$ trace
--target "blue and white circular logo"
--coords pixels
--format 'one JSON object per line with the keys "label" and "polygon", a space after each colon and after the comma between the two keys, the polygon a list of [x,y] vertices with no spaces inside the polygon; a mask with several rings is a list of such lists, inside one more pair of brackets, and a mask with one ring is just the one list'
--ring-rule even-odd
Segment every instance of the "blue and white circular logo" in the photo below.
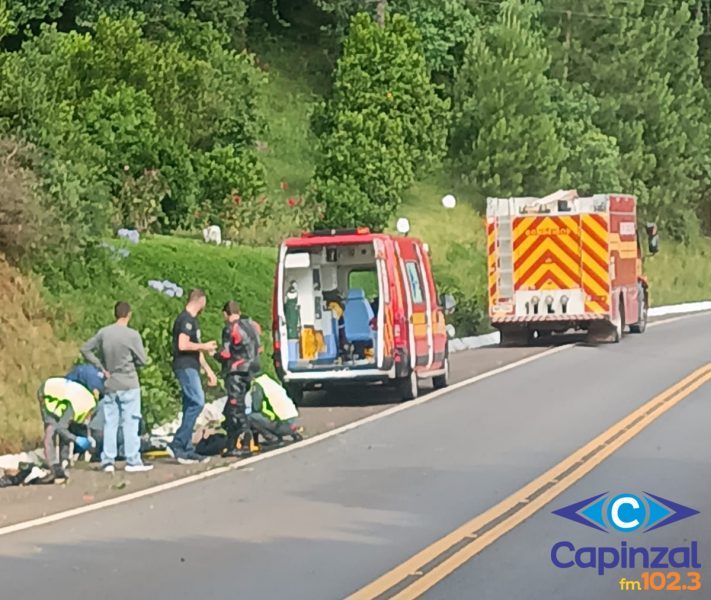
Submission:
{"label": "blue and white circular logo", "polygon": [[621,494],[611,499],[607,506],[607,520],[610,525],[618,531],[627,532],[635,531],[644,525],[646,520],[647,512],[646,506],[639,497],[631,494]]}

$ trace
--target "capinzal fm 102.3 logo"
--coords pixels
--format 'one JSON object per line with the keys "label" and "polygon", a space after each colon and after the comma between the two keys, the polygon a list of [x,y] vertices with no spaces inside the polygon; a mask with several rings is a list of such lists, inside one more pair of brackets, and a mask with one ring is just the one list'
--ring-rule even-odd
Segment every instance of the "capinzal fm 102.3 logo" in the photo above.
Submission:
{"label": "capinzal fm 102.3 logo", "polygon": [[[654,531],[698,514],[697,510],[648,492],[612,494],[605,492],[555,510],[553,514],[604,533],[642,534]],[[622,540],[617,546],[577,546],[570,541],[561,541],[554,544],[551,550],[551,560],[557,568],[595,568],[599,575],[604,575],[606,570],[614,568],[689,569],[699,569],[698,542],[692,540],[689,544],[676,547],[662,546],[632,546],[628,540]]]}
{"label": "capinzal fm 102.3 logo", "polygon": [[613,496],[608,493],[602,493],[554,511],[554,514],[598,530],[608,532],[612,531],[629,532],[640,530],[648,532],[698,514],[699,511],[645,491],[642,495],[624,493]]}

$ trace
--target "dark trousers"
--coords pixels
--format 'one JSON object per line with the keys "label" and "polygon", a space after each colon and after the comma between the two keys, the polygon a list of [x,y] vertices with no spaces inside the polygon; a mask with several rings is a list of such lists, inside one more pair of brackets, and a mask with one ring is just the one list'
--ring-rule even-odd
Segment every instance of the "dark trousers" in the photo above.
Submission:
{"label": "dark trousers", "polygon": [[[68,461],[70,457],[70,443],[66,440],[56,434],[56,425],[57,421],[55,417],[47,412],[43,410],[44,430],[43,444],[45,456],[48,466],[55,467],[65,461]],[[59,443],[59,456],[57,458],[55,440],[57,436]]]}
{"label": "dark trousers", "polygon": [[[240,436],[249,436],[251,439],[251,429],[247,417],[245,399],[251,383],[249,378],[238,374],[228,374],[225,378],[225,385],[227,397],[223,414],[225,418],[225,429],[227,433],[227,449],[230,450],[234,449]],[[249,438],[243,441],[249,442]]]}
{"label": "dark trousers", "polygon": [[284,421],[275,420],[273,421],[261,413],[253,413],[248,416],[250,424],[254,431],[260,434],[267,440],[274,438],[280,439],[286,436],[291,436],[295,433],[292,429],[292,420]]}

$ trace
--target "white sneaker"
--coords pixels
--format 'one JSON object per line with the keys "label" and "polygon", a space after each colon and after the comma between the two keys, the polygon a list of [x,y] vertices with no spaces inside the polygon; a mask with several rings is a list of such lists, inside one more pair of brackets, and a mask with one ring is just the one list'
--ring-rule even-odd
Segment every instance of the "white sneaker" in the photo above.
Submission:
{"label": "white sneaker", "polygon": [[106,473],[113,473],[115,472],[115,468],[114,464],[106,464],[101,467],[101,470]]}
{"label": "white sneaker", "polygon": [[133,473],[151,471],[154,467],[153,465],[145,464],[139,464],[135,465],[126,465],[125,470],[127,472],[135,472]]}

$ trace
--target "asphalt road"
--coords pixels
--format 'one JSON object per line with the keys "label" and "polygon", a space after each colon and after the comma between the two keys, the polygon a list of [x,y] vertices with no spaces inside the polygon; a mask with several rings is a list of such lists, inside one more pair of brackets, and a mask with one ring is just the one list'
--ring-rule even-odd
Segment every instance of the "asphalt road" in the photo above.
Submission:
{"label": "asphalt road", "polygon": [[[71,471],[69,482],[60,486],[29,486],[0,489],[0,528],[9,525],[110,499],[158,485],[164,484],[217,467],[232,463],[234,460],[214,458],[208,465],[183,466],[166,459],[152,461],[156,468],[149,473],[127,474],[119,469],[112,477],[99,471],[97,465],[81,464]],[[300,421],[308,438],[384,411],[400,403],[396,394],[387,389],[375,387],[362,390],[347,388],[331,392],[308,393],[300,411]],[[510,348],[490,347],[453,354],[451,362],[451,381],[458,382],[545,351],[547,347],[541,346],[525,348]],[[421,394],[431,391],[431,382],[423,381]]]}
{"label": "asphalt road", "polygon": [[[150,598],[344,598],[520,488],[623,417],[711,359],[708,339],[711,316],[703,315],[655,327],[642,336],[628,336],[621,345],[582,346],[557,353],[326,440],[205,481],[49,525],[0,537],[0,590],[3,598],[72,598],[97,595],[103,598]],[[619,488],[650,491],[700,510],[702,514],[659,531],[659,539],[676,545],[693,536],[700,541],[702,564],[710,549],[711,529],[708,478],[711,468],[711,453],[706,432],[709,421],[708,388],[704,387],[675,407],[564,494],[434,587],[428,598],[613,598],[616,578],[556,569],[549,564],[551,541],[566,538],[582,544],[600,543],[596,532],[551,515],[550,510],[602,491]]]}

